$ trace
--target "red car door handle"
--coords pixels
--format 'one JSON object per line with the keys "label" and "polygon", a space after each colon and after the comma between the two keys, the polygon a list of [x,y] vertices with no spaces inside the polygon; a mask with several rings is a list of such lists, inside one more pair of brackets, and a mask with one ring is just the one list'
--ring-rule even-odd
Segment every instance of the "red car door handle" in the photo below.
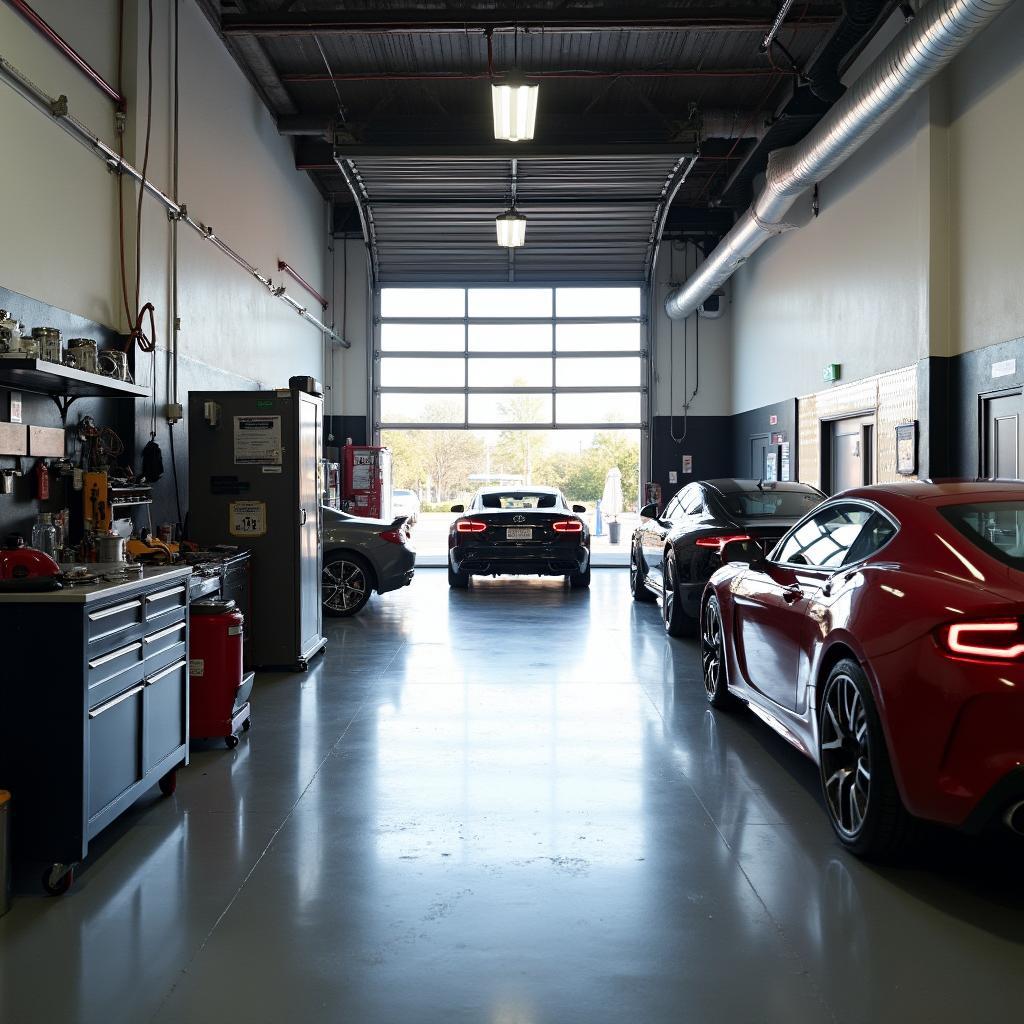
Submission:
{"label": "red car door handle", "polygon": [[797,584],[789,587],[784,588],[782,592],[783,599],[788,603],[792,603],[800,599],[803,595],[803,591]]}

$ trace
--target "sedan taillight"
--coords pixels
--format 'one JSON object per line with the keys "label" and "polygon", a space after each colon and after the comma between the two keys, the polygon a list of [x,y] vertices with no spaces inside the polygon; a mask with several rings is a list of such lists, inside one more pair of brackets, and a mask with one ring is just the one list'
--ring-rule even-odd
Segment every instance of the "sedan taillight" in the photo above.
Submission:
{"label": "sedan taillight", "polygon": [[939,644],[954,658],[1000,661],[1018,661],[1024,653],[1024,629],[1017,619],[1000,619],[950,623],[940,628],[938,632]]}
{"label": "sedan taillight", "polygon": [[726,544],[736,541],[745,541],[751,539],[749,535],[741,534],[732,535],[701,537],[695,541],[696,546],[715,549],[720,555]]}
{"label": "sedan taillight", "polygon": [[568,520],[556,521],[552,523],[552,529],[557,533],[575,534],[582,533],[583,529],[583,525],[581,521],[577,519],[570,519]]}
{"label": "sedan taillight", "polygon": [[487,524],[481,521],[469,519],[456,520],[455,528],[457,533],[483,533],[487,528]]}
{"label": "sedan taillight", "polygon": [[382,539],[391,543],[404,545],[407,541],[408,537],[404,528],[396,530],[391,530],[383,531],[377,535]]}

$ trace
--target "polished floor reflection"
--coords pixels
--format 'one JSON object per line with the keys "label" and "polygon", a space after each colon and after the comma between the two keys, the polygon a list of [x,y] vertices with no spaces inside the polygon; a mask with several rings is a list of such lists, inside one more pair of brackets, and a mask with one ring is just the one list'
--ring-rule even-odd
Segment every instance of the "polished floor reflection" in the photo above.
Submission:
{"label": "polished floor reflection", "polygon": [[409,590],[374,601],[357,620],[329,624],[329,649],[308,675],[262,675],[254,699],[254,727],[235,752],[213,747],[197,752],[171,800],[152,795],[104,835],[68,897],[44,899],[28,877],[19,879],[14,910],[0,921],[0,1020],[7,1024],[46,1022],[357,1022],[363,1024],[592,1024],[599,1022],[948,1021],[1017,1019],[1024,996],[1024,892],[1021,844],[1003,838],[980,843],[940,834],[912,868],[882,869],[857,863],[837,847],[822,813],[813,768],[749,715],[716,716],[704,705],[694,645],[665,638],[656,606],[631,603],[623,570],[596,570],[590,594],[571,592],[555,581],[490,580],[450,594],[442,571],[423,570]]}

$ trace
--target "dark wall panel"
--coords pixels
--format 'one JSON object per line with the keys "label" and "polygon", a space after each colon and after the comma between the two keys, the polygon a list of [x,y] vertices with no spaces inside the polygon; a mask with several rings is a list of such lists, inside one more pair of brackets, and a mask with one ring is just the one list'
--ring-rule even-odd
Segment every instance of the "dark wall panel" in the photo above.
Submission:
{"label": "dark wall panel", "polygon": [[[746,477],[751,474],[751,439],[760,435],[782,434],[784,441],[790,443],[791,478],[799,481],[797,415],[797,402],[795,398],[736,414],[732,418],[732,475]],[[774,425],[771,421],[773,416],[778,418]]]}
{"label": "dark wall panel", "polygon": [[366,416],[329,415],[324,417],[324,435],[327,439],[333,434],[334,442],[325,441],[325,444],[331,447],[340,448],[345,442],[346,438],[351,437],[354,444],[360,445],[367,444],[367,431]]}
{"label": "dark wall panel", "polygon": [[[732,475],[732,449],[731,418],[727,416],[689,416],[685,424],[681,417],[670,418],[665,416],[655,416],[652,443],[652,472],[654,480],[660,484],[665,501],[681,487],[693,480]],[[682,474],[682,458],[685,454],[692,456],[692,474]],[[669,473],[673,469],[679,474],[677,484],[669,484]],[[681,443],[673,440],[673,432],[676,438],[683,437]]]}

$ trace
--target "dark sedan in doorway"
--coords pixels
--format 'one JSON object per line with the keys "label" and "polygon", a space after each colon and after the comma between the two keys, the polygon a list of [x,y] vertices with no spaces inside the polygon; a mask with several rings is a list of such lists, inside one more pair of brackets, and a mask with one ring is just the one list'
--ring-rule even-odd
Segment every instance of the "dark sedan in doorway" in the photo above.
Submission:
{"label": "dark sedan in doorway", "polygon": [[450,526],[448,578],[452,588],[466,588],[472,575],[523,575],[566,576],[572,588],[585,588],[590,586],[590,531],[582,516],[586,508],[579,505],[570,506],[557,488],[530,485],[519,489],[487,489],[477,492],[467,510],[463,505],[453,506],[451,511],[460,515]]}
{"label": "dark sedan in doorway", "polygon": [[708,580],[721,565],[721,549],[731,539],[755,539],[770,549],[794,524],[826,498],[823,492],[810,485],[797,482],[774,482],[725,478],[693,482],[679,491],[662,510],[652,504],[640,509],[641,523],[632,536],[630,561],[630,588],[636,601],[652,601],[661,596],[664,627],[671,636],[694,635],[697,630],[701,595]]}

